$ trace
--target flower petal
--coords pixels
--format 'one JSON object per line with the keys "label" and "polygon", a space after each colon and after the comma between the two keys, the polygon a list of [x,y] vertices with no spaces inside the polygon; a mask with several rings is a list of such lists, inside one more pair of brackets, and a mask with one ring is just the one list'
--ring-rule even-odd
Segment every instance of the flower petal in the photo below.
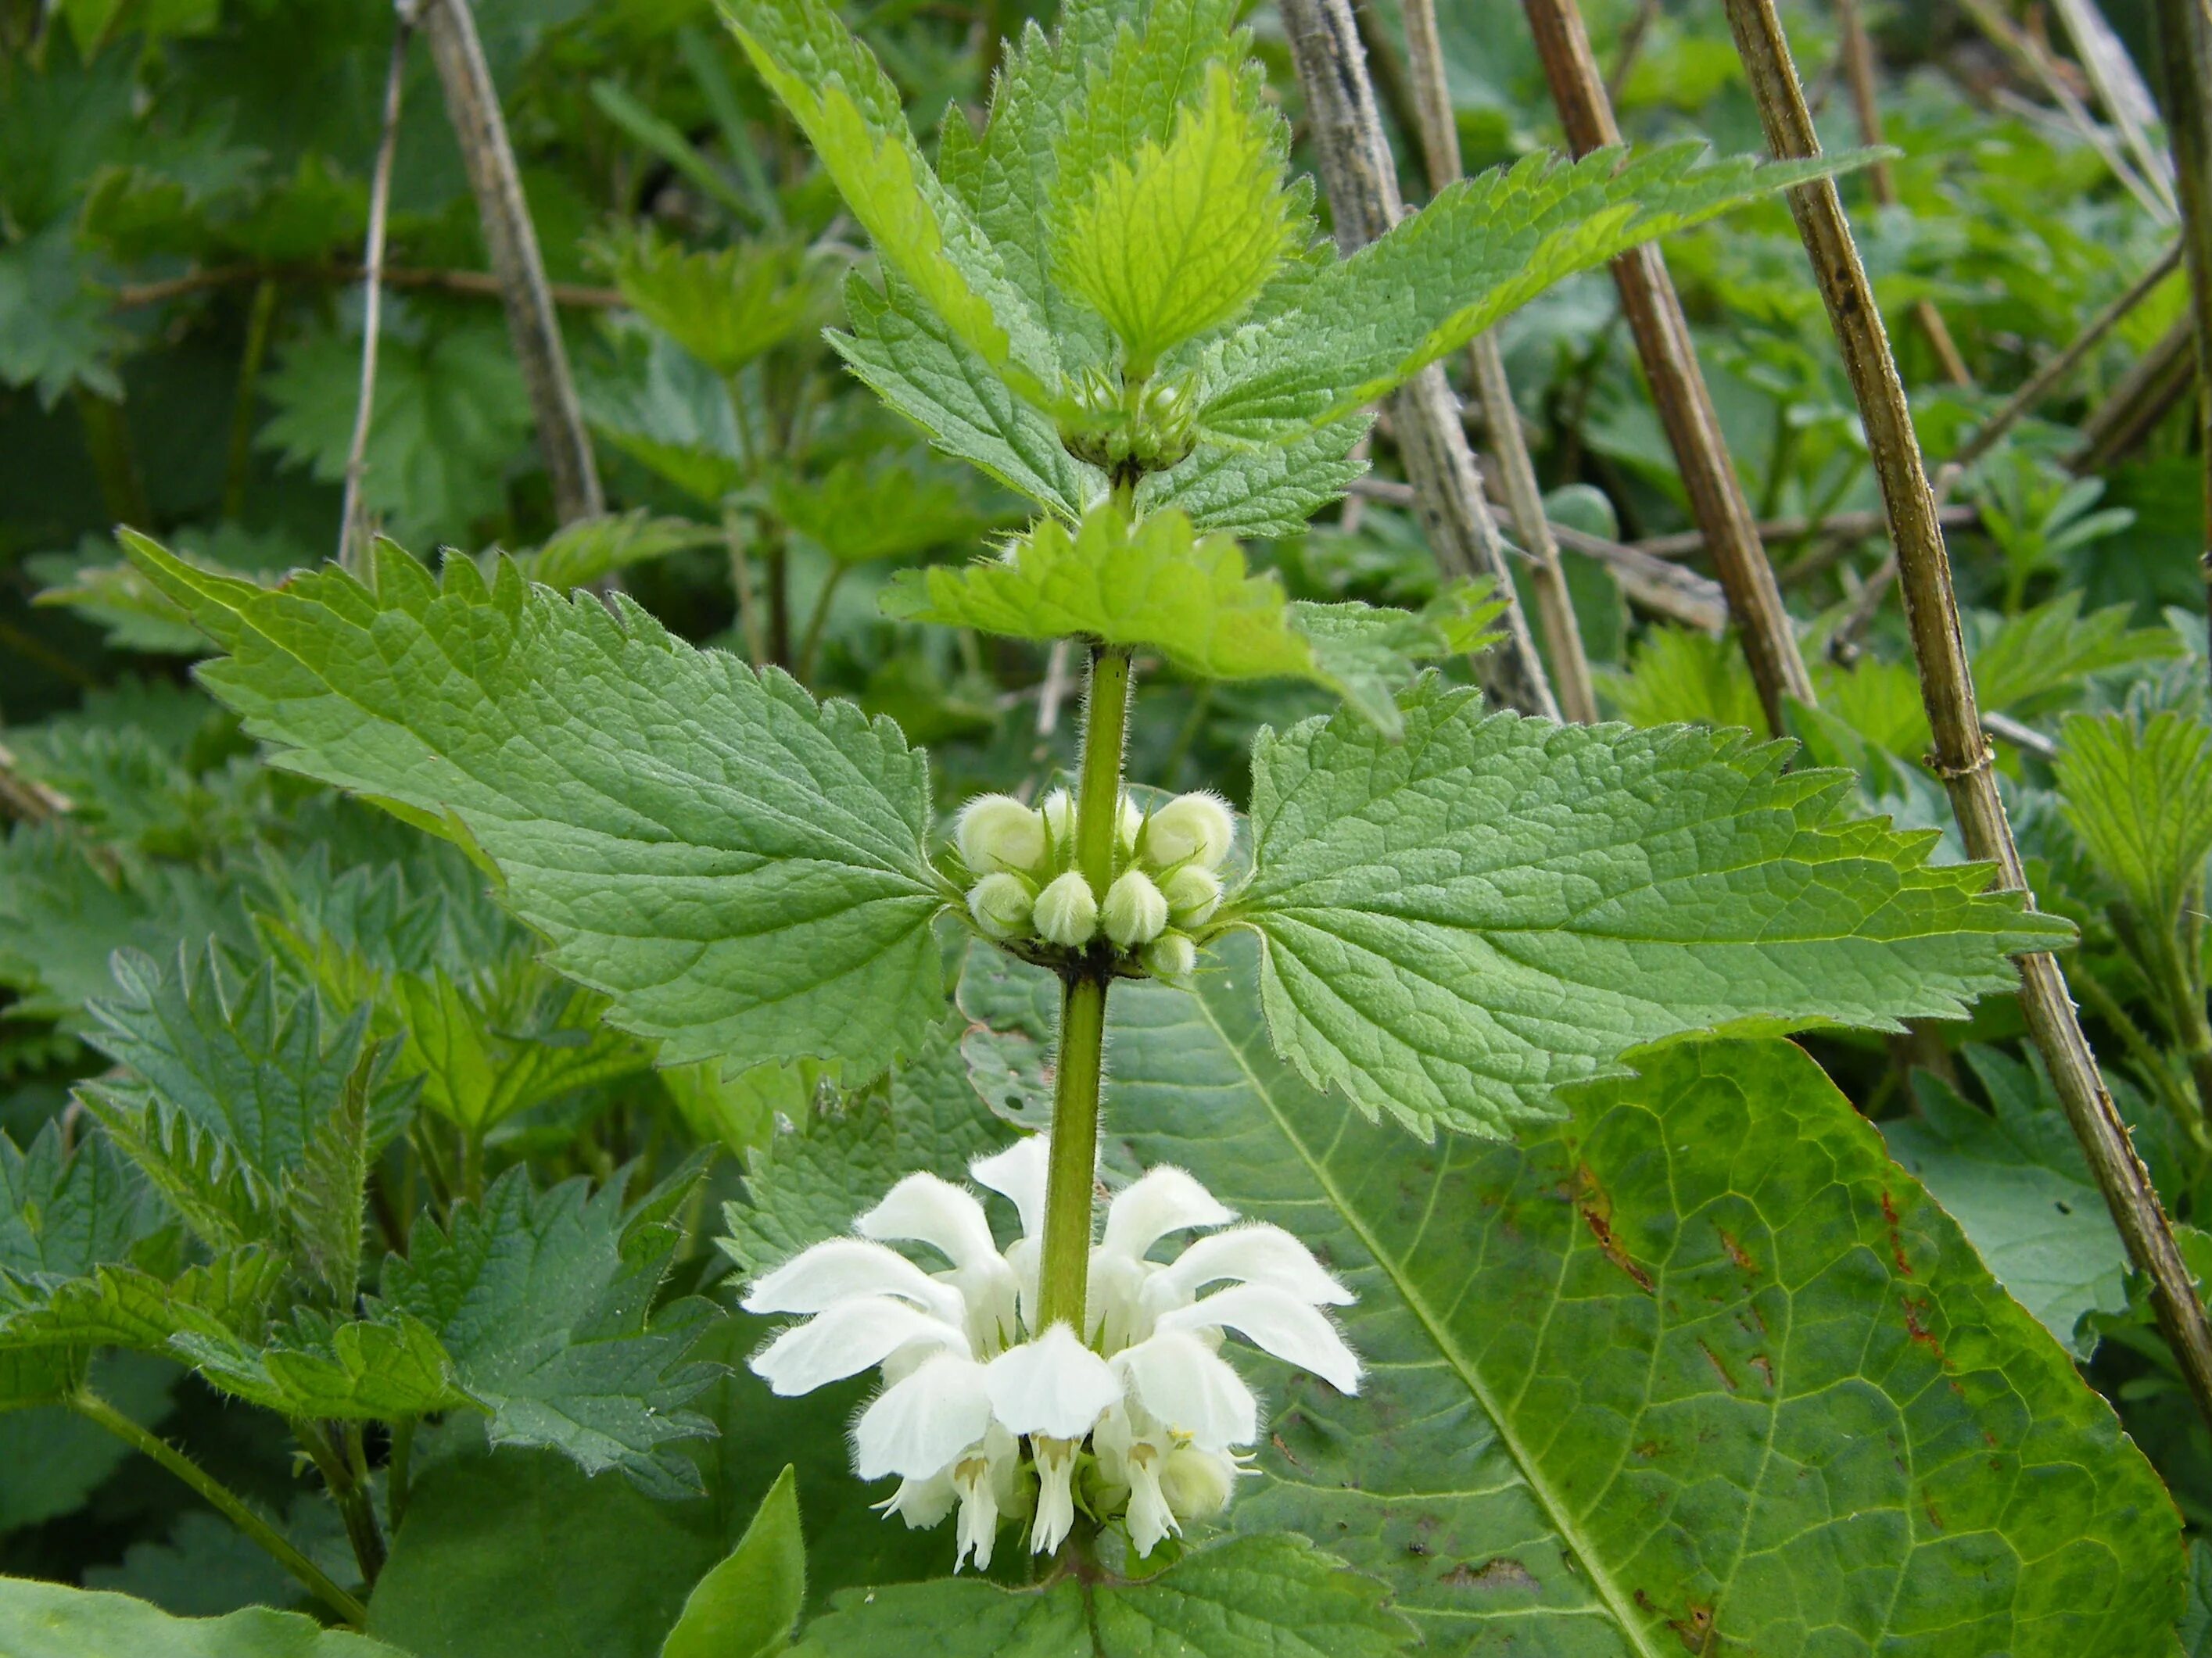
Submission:
{"label": "flower petal", "polygon": [[1055,1323],[1036,1339],[1008,1350],[988,1364],[985,1382],[997,1420],[1012,1432],[1077,1440],[1086,1435],[1103,1412],[1121,1399],[1121,1385],[1106,1362],[1083,1345],[1066,1323]]}
{"label": "flower petal", "polygon": [[1048,1175],[1050,1136],[1043,1133],[1025,1137],[1002,1151],[970,1163],[969,1174],[978,1183],[1006,1197],[1015,1205],[1025,1237],[1035,1238],[1042,1236]]}
{"label": "flower petal", "polygon": [[957,1292],[934,1279],[911,1261],[883,1244],[854,1238],[834,1238],[810,1248],[751,1284],[740,1304],[750,1313],[817,1314],[836,1302],[856,1296],[898,1296],[951,1322],[964,1319],[966,1308]]}
{"label": "flower petal", "polygon": [[1354,1302],[1356,1297],[1322,1266],[1306,1247],[1285,1230],[1271,1224],[1254,1223],[1194,1241],[1175,1260],[1162,1267],[1147,1284],[1147,1298],[1155,1315],[1188,1303],[1206,1285],[1222,1279],[1270,1286],[1311,1303],[1341,1305]]}
{"label": "flower petal", "polygon": [[1218,1226],[1237,1218],[1188,1173],[1168,1165],[1152,1169],[1114,1197],[1109,1207],[1101,1247],[1110,1252],[1140,1260],[1166,1233],[1188,1228]]}
{"label": "flower petal", "polygon": [[1164,1313],[1155,1323],[1158,1332],[1192,1332],[1209,1328],[1231,1328],[1268,1353],[1320,1376],[1346,1394],[1357,1393],[1361,1363],[1328,1318],[1305,1302],[1270,1285],[1243,1284],[1220,1291],[1187,1307]]}
{"label": "flower petal", "polygon": [[984,1386],[984,1367],[964,1357],[942,1352],[882,1393],[860,1415],[854,1430],[854,1467],[860,1479],[873,1479],[895,1473],[908,1480],[922,1479],[951,1466],[964,1450],[981,1439],[991,1423],[992,1405]]}
{"label": "flower petal", "polygon": [[866,1239],[923,1242],[937,1249],[957,1267],[966,1267],[998,1253],[981,1203],[971,1193],[934,1175],[924,1172],[909,1175],[895,1185],[881,1201],[855,1221],[854,1230]]}
{"label": "flower petal", "polygon": [[769,1382],[774,1394],[785,1397],[804,1394],[884,1362],[903,1346],[927,1344],[969,1357],[969,1346],[964,1331],[893,1297],[861,1297],[837,1302],[813,1317],[781,1333],[750,1358],[750,1368]]}
{"label": "flower petal", "polygon": [[1216,1450],[1253,1442],[1258,1436],[1258,1405],[1249,1388],[1230,1364],[1197,1337],[1180,1331],[1163,1331],[1115,1356],[1111,1364],[1127,1382],[1146,1412],[1171,1430],[1186,1435],[1205,1448]]}

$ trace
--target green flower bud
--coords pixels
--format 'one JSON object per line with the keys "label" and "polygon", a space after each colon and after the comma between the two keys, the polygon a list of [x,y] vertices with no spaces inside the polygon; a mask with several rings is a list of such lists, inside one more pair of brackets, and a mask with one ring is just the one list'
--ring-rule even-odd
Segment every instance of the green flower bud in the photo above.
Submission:
{"label": "green flower bud", "polygon": [[1225,801],[1207,791],[1179,795],[1154,812],[1145,829],[1143,854],[1156,865],[1165,868],[1191,861],[1218,871],[1234,843],[1234,818]]}
{"label": "green flower bud", "polygon": [[1199,926],[1210,919],[1218,906],[1223,890],[1219,879],[1212,870],[1199,863],[1190,863],[1179,869],[1163,884],[1162,890],[1175,924],[1183,926]]}
{"label": "green flower bud", "polygon": [[967,896],[968,908],[980,928],[988,937],[1001,940],[1025,935],[1030,931],[1034,900],[1030,884],[1018,876],[1006,872],[994,872],[975,884]]}
{"label": "green flower bud", "polygon": [[1050,882],[1034,901],[1033,919],[1038,935],[1050,943],[1073,949],[1088,945],[1097,931],[1098,906],[1090,886],[1079,872],[1070,871]]}
{"label": "green flower bud", "polygon": [[1158,938],[1167,924],[1170,906],[1157,884],[1140,870],[1130,868],[1110,885],[1100,917],[1103,932],[1118,946],[1128,950]]}
{"label": "green flower bud", "polygon": [[1012,871],[1034,868],[1042,863],[1047,848],[1045,824],[1040,815],[1013,798],[1004,794],[987,794],[970,800],[961,811],[954,835],[960,856],[970,872],[979,876],[995,871]]}
{"label": "green flower bud", "polygon": [[1194,941],[1183,932],[1170,931],[1163,933],[1143,949],[1139,960],[1149,973],[1170,982],[1183,981],[1195,969],[1197,953]]}
{"label": "green flower bud", "polygon": [[1126,855],[1133,855],[1146,821],[1142,810],[1125,793],[1120,799],[1117,816],[1116,834],[1120,849]]}
{"label": "green flower bud", "polygon": [[1041,803],[1039,811],[1054,847],[1064,848],[1072,844],[1074,824],[1074,807],[1072,797],[1066,788],[1058,788],[1050,792]]}

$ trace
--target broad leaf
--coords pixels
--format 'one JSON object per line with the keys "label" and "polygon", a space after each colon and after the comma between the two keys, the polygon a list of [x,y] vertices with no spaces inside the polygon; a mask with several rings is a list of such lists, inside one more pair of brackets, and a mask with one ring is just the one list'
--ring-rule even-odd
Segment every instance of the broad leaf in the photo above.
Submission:
{"label": "broad leaf", "polygon": [[1345,1331],[1370,1368],[1357,1400],[1286,1371],[1266,1375],[1275,1411],[1257,1482],[1229,1510],[1239,1530],[1294,1527],[1392,1583],[1433,1649],[1632,1655],[1755,1651],[1763,1658],[1881,1652],[1920,1658],[2130,1658],[2165,1649],[2182,1588],[2178,1518],[2152,1471],[2051,1337],[1994,1284],[1954,1224],[1884,1153],[1879,1136],[1802,1053],[1780,1042],[1680,1044],[1644,1056],[1640,1076],[1571,1090],[1570,1117],[1515,1145],[1448,1136],[1425,1146],[1313,1090],[1271,1056],[1253,995],[1258,965],[1247,944],[1189,996],[1146,985],[1113,993],[1109,1120],[1142,1162],[1179,1163],[1245,1216],[1294,1228],[1359,1295]]}
{"label": "broad leaf", "polygon": [[262,1342],[243,1339],[208,1319],[180,1331],[169,1342],[212,1386],[293,1419],[401,1422],[477,1403],[456,1379],[453,1363],[433,1329],[412,1316],[380,1310],[370,1318],[339,1321],[302,1312]]}
{"label": "broad leaf", "polygon": [[1450,186],[1379,240],[1296,289],[1291,308],[1235,331],[1212,350],[1206,373],[1213,391],[1199,412],[1200,428],[1227,439],[1275,443],[1353,411],[1449,353],[1565,276],[1601,265],[1635,246],[1704,222],[1745,202],[1872,159],[1858,153],[1798,161],[1705,161],[1704,145],[1692,141],[1632,156],[1618,149],[1601,149],[1570,164],[1544,154]]}
{"label": "broad leaf", "polygon": [[2000,621],[1982,612],[1970,618],[1980,637],[1969,640],[1977,695],[1983,708],[2033,714],[2079,686],[2087,676],[2180,654],[2182,642],[2171,628],[2130,629],[2131,608],[2119,604],[2081,616],[2081,592],[2069,588],[2033,609]]}
{"label": "broad leaf", "polygon": [[525,1168],[512,1169],[491,1186],[481,1203],[459,1206],[448,1230],[426,1218],[414,1228],[406,1257],[387,1258],[380,1287],[394,1309],[422,1321],[444,1344],[460,1385],[492,1411],[492,1442],[556,1448],[589,1474],[619,1467],[647,1491],[672,1496],[698,1489],[697,1472],[678,1442],[713,1431],[707,1420],[683,1407],[713,1379],[714,1369],[687,1360],[711,1307],[695,1298],[653,1307],[679,1236],[670,1218],[698,1177],[696,1165],[628,1209],[619,1178],[593,1194],[581,1178],[538,1193]]}
{"label": "broad leaf", "polygon": [[720,542],[720,531],[681,518],[654,518],[643,507],[627,513],[583,519],[565,526],[539,547],[517,559],[527,578],[561,592],[595,585],[616,572],[679,551]]}
{"label": "broad leaf", "polygon": [[805,1559],[793,1468],[787,1466],[770,1489],[733,1552],[703,1576],[688,1596],[683,1612],[661,1648],[660,1658],[771,1658],[783,1650],[805,1604]]}
{"label": "broad leaf", "polygon": [[1266,940],[1261,991],[1277,1047],[1316,1086],[1339,1085],[1370,1116],[1386,1110],[1419,1133],[1443,1126],[1488,1134],[1551,1113],[1559,1084],[1614,1072],[1626,1049],[1668,1035],[1712,1029],[1778,1030],[1826,1023],[1893,1029],[1906,1017],[1960,1017],[1972,998],[2014,986],[2011,954],[2064,943],[2070,924],[2024,910],[2018,894],[1985,894],[1987,866],[1927,865],[1934,837],[1839,817],[1852,781],[1846,773],[1783,770],[1789,746],[1684,727],[1563,726],[1482,709],[1478,696],[1430,678],[1405,695],[1401,745],[1342,715],[1261,735],[1254,748],[1251,805],[1255,872],[1229,912]]}
{"label": "broad leaf", "polygon": [[1366,461],[1355,453],[1370,423],[1366,416],[1356,416],[1313,431],[1287,444],[1260,449],[1200,442],[1186,458],[1167,471],[1146,474],[1135,492],[1138,508],[1146,514],[1171,507],[1186,513],[1197,529],[1252,537],[1279,537],[1297,534],[1314,513],[1340,497],[1366,469]]}
{"label": "broad leaf", "polygon": [[1923,1182],[1959,1224],[1998,1281],[2076,1356],[2086,1359],[2095,1350],[2096,1333],[2081,1326],[2085,1313],[2120,1311],[2126,1306],[2127,1254],[2069,1124],[2039,1072],[1995,1049],[1972,1046],[1964,1054],[1995,1106],[1994,1115],[1969,1103],[1954,1087],[1929,1072],[1916,1073],[1912,1081],[1919,1113],[1881,1124],[1892,1154]]}
{"label": "broad leaf", "polygon": [[396,548],[382,548],[373,592],[336,568],[296,579],[280,593],[205,576],[134,537],[131,552],[234,655],[202,673],[290,768],[364,794],[414,823],[472,844],[503,878],[509,906],[551,941],[547,958],[558,970],[609,997],[611,1023],[660,1042],[665,1063],[724,1057],[739,1065],[811,1056],[840,1058],[865,1075],[914,1048],[942,1008],[941,969],[930,923],[945,900],[923,853],[929,809],[925,763],[888,720],[868,721],[847,703],[818,704],[787,677],[683,644],[629,600],[563,599],[501,564],[489,586],[468,560],[448,560],[442,585]]}
{"label": "broad leaf", "polygon": [[1385,1658],[1413,1645],[1413,1625],[1391,1608],[1380,1584],[1316,1550],[1305,1538],[1276,1534],[1236,1539],[1190,1554],[1156,1576],[1129,1582],[1069,1574],[1040,1589],[1007,1590],[971,1578],[844,1594],[805,1629],[794,1651],[803,1658],[875,1658],[891,1650],[919,1658],[1146,1658],[1169,1653],[1200,1658]]}
{"label": "broad leaf", "polygon": [[2202,888],[2206,857],[2212,853],[2212,725],[2186,715],[2166,711],[2140,720],[2126,714],[2069,716],[2061,728],[2062,751],[2055,768],[2067,817],[2080,833],[2100,871],[2128,896],[2151,926],[2173,926],[2190,895]]}
{"label": "broad leaf", "polygon": [[726,376],[824,318],[829,285],[800,248],[773,244],[750,244],[714,251],[690,251],[647,234],[621,249],[613,274],[625,300],[640,315],[717,373]]}
{"label": "broad leaf", "polygon": [[408,1658],[398,1649],[360,1634],[326,1629],[304,1614],[254,1607],[217,1619],[179,1619],[125,1594],[82,1590],[48,1582],[0,1576],[0,1649],[13,1658]]}

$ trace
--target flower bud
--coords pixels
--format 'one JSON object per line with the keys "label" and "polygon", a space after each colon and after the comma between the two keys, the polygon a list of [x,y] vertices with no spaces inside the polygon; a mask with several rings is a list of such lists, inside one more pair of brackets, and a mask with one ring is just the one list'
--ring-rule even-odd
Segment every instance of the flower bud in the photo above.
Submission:
{"label": "flower bud", "polygon": [[1146,820],[1144,813],[1129,796],[1125,793],[1119,799],[1116,829],[1117,841],[1121,851],[1126,855],[1133,855]]}
{"label": "flower bud", "polygon": [[955,831],[956,846],[969,871],[980,876],[992,872],[1033,868],[1043,861],[1047,846],[1044,821],[1040,815],[1009,795],[987,794],[969,801],[961,811]]}
{"label": "flower bud", "polygon": [[1238,1469],[1236,1462],[1226,1455],[1192,1446],[1180,1446],[1168,1452],[1158,1473],[1162,1494],[1171,1512],[1181,1520],[1210,1519],[1227,1507]]}
{"label": "flower bud", "polygon": [[1048,884],[1034,901],[1033,919],[1038,934],[1050,943],[1069,948],[1079,948],[1089,944],[1097,932],[1098,906],[1088,883],[1079,872],[1070,870]]}
{"label": "flower bud", "polygon": [[1225,802],[1209,792],[1197,792],[1177,796],[1153,813],[1145,829],[1143,853],[1156,866],[1169,867],[1192,860],[1211,870],[1218,869],[1228,855],[1234,840],[1234,819]]}
{"label": "flower bud", "polygon": [[1125,871],[1109,887],[1100,916],[1103,930],[1115,944],[1127,950],[1158,938],[1168,922],[1169,903],[1152,878],[1138,868]]}
{"label": "flower bud", "polygon": [[1074,809],[1072,797],[1066,788],[1058,788],[1050,792],[1041,803],[1039,811],[1054,847],[1065,847],[1072,843],[1074,826]]}
{"label": "flower bud", "polygon": [[1141,950],[1140,961],[1149,973],[1165,981],[1179,981],[1187,978],[1196,968],[1197,953],[1193,939],[1182,932],[1171,931],[1164,932]]}
{"label": "flower bud", "polygon": [[1210,919],[1219,905],[1222,891],[1220,880],[1212,870],[1198,862],[1186,865],[1166,879],[1161,887],[1175,924],[1183,926],[1199,926]]}
{"label": "flower bud", "polygon": [[1017,875],[1001,871],[988,874],[969,890],[967,901],[969,910],[983,933],[994,939],[1006,939],[1026,934],[1030,929],[1034,899],[1029,884]]}

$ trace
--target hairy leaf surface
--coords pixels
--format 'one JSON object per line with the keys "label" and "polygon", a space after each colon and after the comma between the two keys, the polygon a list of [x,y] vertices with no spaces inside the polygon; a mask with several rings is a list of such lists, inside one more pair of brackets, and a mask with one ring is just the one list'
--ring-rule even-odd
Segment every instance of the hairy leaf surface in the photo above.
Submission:
{"label": "hairy leaf surface", "polygon": [[2062,753],[2055,766],[2067,816],[2081,835],[2100,872],[2127,894],[2150,926],[2172,926],[2190,894],[2202,884],[2206,858],[2212,853],[2212,724],[2181,714],[2162,711],[2140,721],[2126,714],[2070,716],[2062,726]]}
{"label": "hairy leaf surface", "polygon": [[1905,1017],[1960,1017],[1973,997],[2013,987],[2012,953],[2064,943],[2070,925],[2024,910],[2018,895],[1985,894],[1986,866],[1927,865],[1934,835],[1841,818],[1851,780],[1839,772],[1783,772],[1788,746],[1683,727],[1562,726],[1482,710],[1477,695],[1428,679],[1405,695],[1402,744],[1340,715],[1260,737],[1253,753],[1255,875],[1231,911],[1266,940],[1261,989],[1277,1047],[1316,1085],[1341,1087],[1368,1115],[1387,1111],[1424,1134],[1437,1124],[1485,1134],[1551,1113],[1557,1085],[1613,1072],[1627,1048],[1684,1031],[1723,1028],[1778,1029],[1829,1023],[1893,1029]]}

